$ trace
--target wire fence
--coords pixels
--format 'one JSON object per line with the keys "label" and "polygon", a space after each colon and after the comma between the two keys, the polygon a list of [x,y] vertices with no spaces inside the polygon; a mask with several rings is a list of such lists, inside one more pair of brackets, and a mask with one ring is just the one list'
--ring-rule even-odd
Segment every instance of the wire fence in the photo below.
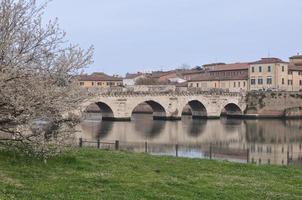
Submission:
{"label": "wire fence", "polygon": [[302,150],[289,150],[282,153],[264,152],[259,153],[254,151],[248,146],[245,148],[236,148],[219,144],[215,144],[211,143],[207,144],[168,144],[148,142],[149,141],[141,142],[126,142],[117,140],[113,141],[87,140],[80,138],[79,141],[79,148],[88,147],[101,149],[114,150],[121,150],[131,152],[146,153],[154,155],[165,155],[179,157],[199,158],[206,159],[225,160],[242,163],[265,164],[290,165],[302,165]]}

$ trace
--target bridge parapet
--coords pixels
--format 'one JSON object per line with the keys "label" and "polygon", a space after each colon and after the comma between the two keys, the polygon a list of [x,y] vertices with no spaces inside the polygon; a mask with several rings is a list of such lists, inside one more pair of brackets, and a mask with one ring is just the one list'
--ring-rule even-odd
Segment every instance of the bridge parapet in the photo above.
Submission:
{"label": "bridge parapet", "polygon": [[209,91],[198,90],[190,91],[192,90],[183,91],[179,90],[161,91],[138,91],[120,90],[112,89],[114,90],[93,89],[89,89],[88,92],[89,96],[95,96],[97,95],[107,97],[116,97],[121,96],[119,97],[138,96],[194,96],[198,95],[213,96],[235,96],[244,97],[247,95],[243,92],[230,92],[221,90]]}

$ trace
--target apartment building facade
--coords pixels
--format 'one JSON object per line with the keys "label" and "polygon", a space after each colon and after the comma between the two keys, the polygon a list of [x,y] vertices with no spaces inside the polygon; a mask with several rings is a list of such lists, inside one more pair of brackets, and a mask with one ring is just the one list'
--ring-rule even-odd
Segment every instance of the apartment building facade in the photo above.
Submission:
{"label": "apartment building facade", "polygon": [[189,80],[188,87],[194,88],[211,89],[227,89],[231,91],[237,92],[242,91],[249,91],[248,76],[249,63],[238,63],[230,64],[218,63],[214,65],[206,65],[211,67],[207,68],[204,72],[197,75]]}
{"label": "apartment building facade", "polygon": [[122,86],[123,84],[123,79],[118,77],[110,76],[104,74],[100,75],[96,75],[92,74],[93,75],[83,75],[78,77],[78,83],[80,87],[87,88],[105,88]]}
{"label": "apartment building facade", "polygon": [[205,69],[203,73],[197,75],[189,81],[188,86],[194,88],[213,89],[211,88],[222,89],[227,89],[231,91],[247,91],[262,90],[285,91],[302,91],[302,56],[298,55],[291,57],[288,63],[278,58],[263,58],[254,62],[244,63],[224,64],[226,63],[209,64],[205,65]]}

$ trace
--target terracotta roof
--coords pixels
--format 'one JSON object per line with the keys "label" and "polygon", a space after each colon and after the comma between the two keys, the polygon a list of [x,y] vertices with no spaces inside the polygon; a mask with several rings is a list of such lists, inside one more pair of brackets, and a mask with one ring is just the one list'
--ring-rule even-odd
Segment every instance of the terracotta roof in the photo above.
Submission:
{"label": "terracotta roof", "polygon": [[187,70],[180,73],[183,75],[197,74],[204,72],[202,71],[204,70],[193,69],[189,70]]}
{"label": "terracotta roof", "polygon": [[248,70],[249,66],[249,63],[233,63],[231,64],[216,65],[212,67],[214,68],[209,71],[225,71],[240,70]]}
{"label": "terracotta roof", "polygon": [[152,72],[152,76],[151,74],[152,78],[159,78],[166,75],[174,73],[177,73],[173,70],[171,71],[162,71]]}
{"label": "terracotta roof", "polygon": [[278,58],[273,58],[273,57],[271,58],[260,58],[262,59],[254,62],[249,63],[251,64],[267,64],[282,63],[288,63]]}
{"label": "terracotta roof", "polygon": [[226,63],[219,62],[221,63],[216,63],[204,64],[203,67],[209,67],[219,65],[225,65]]}
{"label": "terracotta roof", "polygon": [[127,73],[125,78],[128,79],[133,79],[143,75],[147,75],[144,73],[142,73],[138,72],[140,73],[130,74],[132,73]]}
{"label": "terracotta roof", "polygon": [[291,59],[302,59],[302,55],[296,55],[291,57],[289,58]]}
{"label": "terracotta roof", "polygon": [[248,73],[241,73],[234,75],[215,76],[211,76],[210,73],[206,72],[192,77],[190,81],[208,81],[231,80],[248,80]]}
{"label": "terracotta roof", "polygon": [[115,77],[106,75],[97,75],[99,76],[93,75],[82,75],[80,76],[79,76],[78,80],[81,81],[122,81],[122,78]]}
{"label": "terracotta roof", "polygon": [[288,66],[288,70],[291,71],[302,71],[302,63],[300,64],[292,64],[292,63]]}

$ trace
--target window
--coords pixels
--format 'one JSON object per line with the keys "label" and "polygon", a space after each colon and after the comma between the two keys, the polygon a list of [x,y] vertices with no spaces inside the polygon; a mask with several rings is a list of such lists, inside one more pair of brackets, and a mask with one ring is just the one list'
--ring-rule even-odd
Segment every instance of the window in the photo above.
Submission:
{"label": "window", "polygon": [[285,70],[284,66],[282,66],[282,72],[286,71]]}
{"label": "window", "polygon": [[92,86],[94,86],[94,82],[91,82]]}
{"label": "window", "polygon": [[234,87],[236,87],[236,82],[233,83]]}
{"label": "window", "polygon": [[286,84],[285,83],[285,81],[283,77],[282,79],[282,85]]}
{"label": "window", "polygon": [[246,82],[244,80],[243,85],[245,88],[246,86]]}
{"label": "window", "polygon": [[100,86],[102,85],[102,82],[98,82],[97,85]]}
{"label": "window", "polygon": [[84,82],[80,82],[80,86],[84,86]]}
{"label": "window", "polygon": [[259,66],[259,72],[262,72],[262,66]]}
{"label": "window", "polygon": [[271,66],[268,66],[267,68],[267,72],[271,72]]}
{"label": "window", "polygon": [[251,81],[251,85],[255,85],[256,83],[255,78],[252,78]]}
{"label": "window", "polygon": [[302,80],[300,80],[299,83],[300,86],[302,86]]}
{"label": "window", "polygon": [[255,68],[253,66],[251,69],[252,73],[256,72],[255,71]]}
{"label": "window", "polygon": [[199,83],[197,83],[196,85],[197,89],[199,87]]}
{"label": "window", "polygon": [[293,81],[292,80],[288,80],[288,85],[293,85]]}
{"label": "window", "polygon": [[238,81],[238,87],[242,86],[241,85],[240,81],[239,83]]}
{"label": "window", "polygon": [[258,84],[261,85],[263,84],[263,81],[262,77],[258,77]]}
{"label": "window", "polygon": [[190,87],[193,87],[193,83],[190,83]]}
{"label": "window", "polygon": [[302,72],[297,73],[300,75],[302,75]]}
{"label": "window", "polygon": [[271,85],[272,83],[272,77],[267,77],[267,85]]}
{"label": "window", "polygon": [[292,71],[288,71],[288,74],[291,75],[294,73]]}

